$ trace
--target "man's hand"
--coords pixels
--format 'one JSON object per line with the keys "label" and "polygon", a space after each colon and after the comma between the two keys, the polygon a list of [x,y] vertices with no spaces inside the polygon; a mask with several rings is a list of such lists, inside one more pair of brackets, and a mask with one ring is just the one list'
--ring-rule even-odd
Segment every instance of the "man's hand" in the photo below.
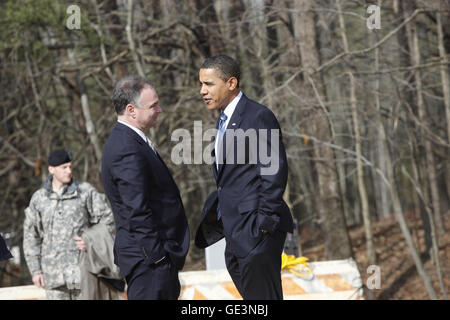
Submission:
{"label": "man's hand", "polygon": [[81,237],[77,236],[76,235],[73,239],[75,240],[77,247],[80,251],[82,251],[86,252],[87,250],[86,245],[84,241]]}
{"label": "man's hand", "polygon": [[44,280],[44,276],[41,272],[41,274],[38,274],[32,277],[33,284],[40,288],[44,287],[45,283]]}

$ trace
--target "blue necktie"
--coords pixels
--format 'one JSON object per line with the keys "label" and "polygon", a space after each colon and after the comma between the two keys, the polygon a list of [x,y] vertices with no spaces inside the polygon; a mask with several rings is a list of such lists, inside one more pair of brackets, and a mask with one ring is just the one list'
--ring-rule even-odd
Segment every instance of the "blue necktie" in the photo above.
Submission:
{"label": "blue necktie", "polygon": [[219,130],[223,131],[223,126],[227,119],[227,115],[222,111],[219,118]]}
{"label": "blue necktie", "polygon": [[218,126],[219,132],[217,139],[218,137],[217,149],[215,153],[216,157],[216,164],[218,170],[218,161],[220,152],[222,149],[221,145],[222,145],[223,136],[225,131],[225,125],[227,118],[227,117],[223,111],[222,111],[219,118],[219,128]]}
{"label": "blue necktie", "polygon": [[[227,115],[222,111],[219,118],[219,131],[217,149],[219,150],[216,150],[216,159],[217,169],[218,167],[219,151],[222,150],[221,144],[222,144],[223,135],[225,131],[225,124],[227,119]],[[219,220],[221,218],[220,207],[219,203],[218,202],[217,211],[217,219]]]}

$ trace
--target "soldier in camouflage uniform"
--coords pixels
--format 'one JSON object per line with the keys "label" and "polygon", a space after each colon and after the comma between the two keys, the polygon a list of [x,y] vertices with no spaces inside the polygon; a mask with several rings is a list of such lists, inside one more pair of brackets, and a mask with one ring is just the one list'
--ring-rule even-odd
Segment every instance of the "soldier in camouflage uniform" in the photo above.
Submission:
{"label": "soldier in camouflage uniform", "polygon": [[26,261],[35,285],[42,287],[46,290],[47,299],[66,300],[76,300],[80,294],[80,270],[78,264],[80,250],[86,251],[86,245],[81,237],[83,230],[96,223],[103,223],[107,225],[109,230],[112,234],[115,228],[112,212],[106,202],[105,196],[97,191],[93,186],[85,182],[79,182],[72,180],[71,154],[63,150],[55,150],[49,157],[49,170],[51,174],[42,187],[33,194],[29,206],[25,211],[24,234],[23,247]]}

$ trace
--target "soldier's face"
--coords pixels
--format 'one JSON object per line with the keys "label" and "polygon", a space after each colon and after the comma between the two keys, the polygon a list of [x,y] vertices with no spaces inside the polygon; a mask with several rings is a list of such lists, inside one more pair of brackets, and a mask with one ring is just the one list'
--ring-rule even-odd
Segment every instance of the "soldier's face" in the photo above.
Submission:
{"label": "soldier's face", "polygon": [[49,172],[53,175],[53,179],[55,179],[59,182],[64,185],[69,184],[72,178],[72,162],[68,162],[63,164],[59,166],[49,166]]}

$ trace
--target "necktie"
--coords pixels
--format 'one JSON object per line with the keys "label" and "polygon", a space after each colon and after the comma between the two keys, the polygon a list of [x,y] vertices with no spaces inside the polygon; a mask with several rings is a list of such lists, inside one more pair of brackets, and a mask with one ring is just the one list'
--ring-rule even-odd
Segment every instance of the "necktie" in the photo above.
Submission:
{"label": "necktie", "polygon": [[220,157],[220,152],[222,149],[222,142],[224,133],[226,128],[225,125],[227,119],[227,115],[222,111],[219,118],[219,125],[218,130],[219,130],[217,139],[217,149],[215,153],[216,155],[216,164],[218,170],[219,161]]}
{"label": "necktie", "polygon": [[[219,118],[219,130],[217,147],[216,154],[216,165],[218,170],[218,159],[220,159],[220,152],[222,149],[222,143],[223,137],[225,130],[225,125],[227,118],[226,114],[222,111]],[[220,207],[219,203],[218,202],[217,211],[217,217],[218,221],[221,218]]]}
{"label": "necktie", "polygon": [[222,111],[219,118],[219,130],[223,130],[223,127],[227,119],[227,115]]}
{"label": "necktie", "polygon": [[156,150],[154,145],[151,140],[147,138],[147,142],[148,144],[155,153],[156,153]]}

